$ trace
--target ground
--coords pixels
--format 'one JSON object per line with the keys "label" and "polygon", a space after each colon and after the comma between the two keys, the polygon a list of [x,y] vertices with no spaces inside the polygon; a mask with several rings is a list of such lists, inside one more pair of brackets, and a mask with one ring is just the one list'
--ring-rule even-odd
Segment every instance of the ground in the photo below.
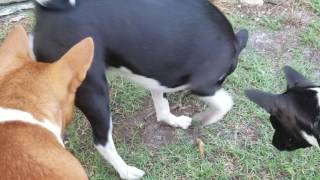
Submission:
{"label": "ground", "polygon": [[[285,88],[284,74],[280,69],[285,65],[290,65],[319,84],[320,68],[320,0],[287,0],[267,1],[263,7],[253,7],[241,5],[235,0],[214,0],[215,4],[225,13],[236,29],[247,28],[250,33],[249,45],[242,54],[238,68],[225,82],[225,88],[231,93],[235,100],[235,106],[222,121],[204,128],[194,127],[188,130],[176,129],[156,122],[153,108],[149,93],[136,85],[120,77],[108,77],[111,82],[112,107],[114,126],[114,139],[120,154],[128,163],[146,171],[145,179],[290,179],[318,179],[320,175],[320,157],[318,148],[311,148],[289,152],[279,152],[271,144],[273,130],[269,122],[267,113],[250,102],[243,96],[243,90],[249,88],[256,88],[271,92],[283,92]],[[94,180],[107,179],[119,179],[117,174],[113,168],[105,162],[93,147],[89,124],[81,112],[76,111],[75,119],[68,130],[67,147],[83,164],[90,178]],[[192,115],[205,109],[205,105],[187,92],[169,94],[171,106],[175,114]],[[14,24],[21,23],[30,31],[33,23],[32,11],[29,11],[8,16],[0,19],[0,38],[3,38],[9,28]],[[205,157],[201,158],[195,142],[195,138],[201,138],[205,144]],[[16,21],[18,16],[24,16]]]}

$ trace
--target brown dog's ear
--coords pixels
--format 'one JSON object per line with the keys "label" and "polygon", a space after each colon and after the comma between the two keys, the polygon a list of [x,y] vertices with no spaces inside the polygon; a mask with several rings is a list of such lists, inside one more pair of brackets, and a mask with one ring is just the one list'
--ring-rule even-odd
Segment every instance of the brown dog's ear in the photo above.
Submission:
{"label": "brown dog's ear", "polygon": [[246,97],[250,99],[250,100],[258,105],[267,111],[267,112],[272,113],[273,111],[273,110],[277,109],[277,98],[278,96],[273,94],[264,92],[257,90],[246,90],[245,93]]}
{"label": "brown dog's ear", "polygon": [[[28,37],[26,32],[23,27],[19,25],[9,32],[0,49],[0,52],[2,56],[9,57],[16,57],[20,60],[30,60],[32,59],[30,55],[31,51],[29,47]],[[0,64],[2,63],[0,60]]]}
{"label": "brown dog's ear", "polygon": [[[85,79],[87,71],[89,68],[92,62],[94,53],[94,44],[93,39],[89,37],[83,40],[71,48],[59,61],[54,64],[57,68],[56,70],[65,75],[65,80],[70,81],[71,85],[70,88],[75,91],[80,85],[83,80]],[[68,79],[69,76],[72,79]]]}
{"label": "brown dog's ear", "polygon": [[304,87],[315,86],[315,84],[310,81],[301,74],[289,66],[285,66],[283,69],[283,70],[285,73],[287,81],[287,88],[289,89],[293,87]]}

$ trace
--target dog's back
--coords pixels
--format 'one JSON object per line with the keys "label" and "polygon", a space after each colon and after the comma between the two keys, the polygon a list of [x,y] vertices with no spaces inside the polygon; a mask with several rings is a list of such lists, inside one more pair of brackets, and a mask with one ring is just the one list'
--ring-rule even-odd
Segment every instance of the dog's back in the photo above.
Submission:
{"label": "dog's back", "polygon": [[83,0],[77,0],[75,6],[62,11],[50,9],[50,4],[48,7],[38,6],[37,11],[37,23],[35,29],[35,54],[42,59],[55,59],[59,56],[70,46],[80,39],[89,35],[93,37],[97,45],[96,56],[103,56],[106,66],[118,67],[123,66],[134,72],[158,80],[165,86],[173,87],[185,84],[194,74],[206,71],[210,67],[209,77],[217,76],[216,80],[237,63],[239,53],[244,44],[237,39],[230,24],[223,15],[206,0],[197,0],[178,1],[166,0],[160,1],[154,0],[150,1],[142,0],[135,1],[127,0],[117,0],[105,1],[93,0],[89,1]]}

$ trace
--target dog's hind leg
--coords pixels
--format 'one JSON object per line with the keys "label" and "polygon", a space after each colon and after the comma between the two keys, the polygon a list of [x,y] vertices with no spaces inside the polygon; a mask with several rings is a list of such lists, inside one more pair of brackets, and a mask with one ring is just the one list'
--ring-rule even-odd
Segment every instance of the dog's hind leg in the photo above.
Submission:
{"label": "dog's hind leg", "polygon": [[209,105],[210,110],[195,115],[196,119],[200,119],[202,121],[202,125],[208,125],[214,123],[215,123],[223,118],[228,111],[230,111],[233,105],[233,101],[231,96],[223,89],[222,88],[215,91],[213,95],[203,96],[199,96],[199,100],[200,99]]}
{"label": "dog's hind leg", "polygon": [[151,93],[154,105],[156,112],[156,116],[158,121],[162,121],[166,123],[171,126],[175,127],[179,127],[185,129],[187,129],[191,124],[192,119],[190,117],[184,116],[178,116],[178,117],[174,115],[170,112],[170,109],[168,100],[164,97],[164,93],[163,92],[155,91],[151,91]]}
{"label": "dog's hind leg", "polygon": [[144,174],[144,172],[132,166],[127,165],[117,152],[112,137],[112,123],[110,110],[109,106],[108,87],[104,72],[105,70],[104,64],[100,63],[104,61],[99,61],[95,60],[94,63],[89,71],[87,76],[81,87],[77,90],[76,104],[82,111],[86,116],[90,122],[92,127],[94,137],[95,145],[97,149],[102,155],[116,170],[119,174],[121,178],[126,179],[137,179],[141,178]]}
{"label": "dog's hind leg", "polygon": [[193,73],[190,79],[190,88],[192,93],[198,96],[200,100],[204,101],[205,103],[209,105],[210,110],[195,115],[194,119],[200,119],[202,125],[208,125],[216,122],[220,120],[225,116],[227,112],[231,110],[233,105],[233,100],[231,96],[221,87],[227,76],[233,72],[236,67],[235,61],[234,57],[230,57],[227,52],[224,54],[212,54],[212,57],[204,63],[198,66]]}

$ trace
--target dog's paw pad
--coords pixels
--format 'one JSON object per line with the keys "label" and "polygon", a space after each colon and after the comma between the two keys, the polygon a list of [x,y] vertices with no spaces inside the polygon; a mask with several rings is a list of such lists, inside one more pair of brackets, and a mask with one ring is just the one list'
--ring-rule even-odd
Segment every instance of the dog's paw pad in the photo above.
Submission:
{"label": "dog's paw pad", "polygon": [[133,180],[142,178],[144,176],[145,172],[135,167],[131,166],[127,166],[126,171],[123,172],[125,173],[123,173],[119,176],[123,179],[126,179]]}

